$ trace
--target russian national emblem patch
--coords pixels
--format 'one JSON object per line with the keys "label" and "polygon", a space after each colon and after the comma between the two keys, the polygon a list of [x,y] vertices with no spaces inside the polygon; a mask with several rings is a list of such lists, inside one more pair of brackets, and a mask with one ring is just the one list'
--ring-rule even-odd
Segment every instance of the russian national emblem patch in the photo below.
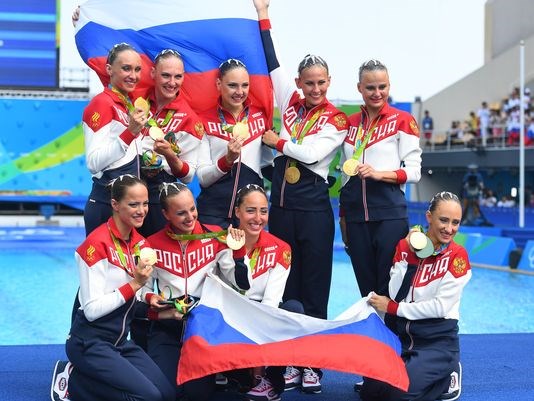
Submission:
{"label": "russian national emblem patch", "polygon": [[417,124],[414,119],[411,119],[410,124],[410,128],[414,134],[419,135],[419,129],[417,125]]}
{"label": "russian national emblem patch", "polygon": [[204,127],[202,123],[203,122],[198,121],[195,125],[194,127],[195,133],[198,138],[202,138],[204,134]]}
{"label": "russian national emblem patch", "polygon": [[453,271],[456,276],[459,276],[464,275],[467,270],[467,264],[465,259],[461,257],[458,257],[453,260]]}
{"label": "russian national emblem patch", "polygon": [[344,114],[339,114],[334,117],[334,123],[337,128],[342,129],[346,129],[347,127],[347,120]]}
{"label": "russian national emblem patch", "polygon": [[291,252],[290,250],[286,250],[284,251],[283,252],[283,260],[287,267],[288,266],[291,264]]}

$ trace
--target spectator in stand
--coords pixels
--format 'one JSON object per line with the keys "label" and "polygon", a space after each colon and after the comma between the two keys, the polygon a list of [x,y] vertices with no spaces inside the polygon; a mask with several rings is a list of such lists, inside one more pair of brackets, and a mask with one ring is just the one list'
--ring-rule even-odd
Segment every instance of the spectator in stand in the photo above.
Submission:
{"label": "spectator in stand", "polygon": [[479,135],[479,121],[474,111],[469,112],[469,118],[467,121],[469,132],[470,133],[476,137],[480,136]]}
{"label": "spectator in stand", "polygon": [[451,144],[464,143],[464,133],[462,129],[459,121],[451,121],[451,126],[448,132],[448,137],[449,135],[450,139]]}
{"label": "spectator in stand", "polygon": [[506,124],[507,142],[508,146],[518,145],[520,136],[520,126],[521,128],[520,119],[520,112],[518,104],[512,108],[508,111],[508,115]]}
{"label": "spectator in stand", "polygon": [[431,116],[429,115],[429,111],[425,109],[424,113],[424,117],[422,121],[422,125],[424,137],[426,141],[424,146],[429,146],[431,143],[431,138],[432,140],[434,126],[433,125],[433,120]]}
{"label": "spectator in stand", "polygon": [[497,199],[493,193],[492,189],[486,188],[483,192],[483,196],[481,200],[480,201],[480,205],[482,206],[491,207],[495,207],[497,203]]}
{"label": "spectator in stand", "polygon": [[477,112],[477,116],[479,124],[479,128],[482,146],[485,147],[487,143],[487,139],[489,131],[490,119],[490,111],[488,107],[487,102],[483,101],[481,107]]}
{"label": "spectator in stand", "polygon": [[505,195],[506,196],[502,196],[501,200],[498,201],[497,206],[497,207],[501,207],[506,208],[515,207],[515,201],[507,196]]}
{"label": "spectator in stand", "polygon": [[500,143],[504,144],[504,140],[503,138],[505,130],[504,130],[506,119],[502,117],[501,110],[498,108],[491,108],[490,119],[491,140],[495,144],[500,144]]}
{"label": "spectator in stand", "polygon": [[505,108],[505,111],[510,111],[514,109],[516,106],[519,110],[520,105],[519,90],[519,88],[514,88],[514,89],[507,100]]}

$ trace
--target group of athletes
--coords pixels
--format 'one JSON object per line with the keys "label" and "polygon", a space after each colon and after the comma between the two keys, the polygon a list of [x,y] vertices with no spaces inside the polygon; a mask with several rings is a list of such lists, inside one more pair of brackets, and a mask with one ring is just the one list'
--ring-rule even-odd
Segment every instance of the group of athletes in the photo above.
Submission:
{"label": "group of athletes", "polygon": [[[459,362],[458,323],[461,292],[471,276],[467,252],[452,241],[462,219],[459,199],[449,191],[436,194],[428,205],[426,230],[409,228],[403,185],[420,180],[421,152],[417,123],[410,114],[388,105],[390,82],[385,64],[373,59],[360,65],[357,87],[365,103],[359,112],[349,118],[326,99],[330,78],[327,62],[317,55],[308,55],[299,63],[297,79],[291,80],[280,65],[272,39],[268,12],[269,0],[253,0],[268,68],[281,118],[280,132],[274,132],[266,110],[249,100],[249,71],[239,59],[222,61],[215,84],[220,96],[211,109],[196,113],[181,96],[180,89],[186,75],[181,54],[173,49],[163,49],[154,57],[149,90],[137,91],[141,73],[141,56],[127,43],[119,43],[109,50],[106,67],[110,85],[93,98],[82,114],[87,164],[94,181],[84,212],[86,239],[75,252],[81,282],[66,348],[69,362],[57,362],[51,395],[57,400],[209,400],[216,388],[215,375],[175,385],[185,315],[200,295],[205,278],[210,271],[254,301],[326,320],[331,281],[335,219],[329,195],[329,166],[339,150],[343,152],[339,224],[361,293],[383,315],[389,328],[398,334],[411,386],[406,393],[369,377],[355,386],[362,400],[419,400],[456,399],[460,392],[461,366]],[[318,367],[255,367],[250,375],[225,372],[219,379],[238,377],[249,400],[278,401],[284,390],[300,387],[304,393],[320,393],[322,372]],[[201,188],[196,200],[187,185],[196,176]],[[271,181],[269,197],[264,189],[264,179]],[[423,243],[413,233],[425,231]]]}

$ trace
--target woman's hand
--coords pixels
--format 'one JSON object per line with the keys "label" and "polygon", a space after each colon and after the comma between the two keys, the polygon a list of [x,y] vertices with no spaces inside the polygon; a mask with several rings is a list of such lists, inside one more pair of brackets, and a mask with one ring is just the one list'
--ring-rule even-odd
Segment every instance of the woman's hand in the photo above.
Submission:
{"label": "woman's hand", "polygon": [[262,136],[262,142],[268,146],[274,149],[276,148],[276,145],[279,140],[279,136],[275,131],[271,130],[266,130]]}
{"label": "woman's hand", "polygon": [[172,158],[175,154],[170,143],[167,140],[163,139],[158,139],[154,140],[153,150],[157,153],[163,156],[167,159],[168,158]]}
{"label": "woman's hand", "polygon": [[238,159],[241,153],[241,149],[244,142],[244,139],[240,137],[234,137],[236,138],[231,138],[228,143],[227,149],[227,153],[225,157],[228,164],[229,165],[233,165],[234,161]]}
{"label": "woman's hand", "polygon": [[235,240],[239,242],[240,241],[245,238],[245,231],[241,229],[232,227],[232,225],[230,224],[227,230],[229,235]]}
{"label": "woman's hand", "polygon": [[136,292],[145,285],[147,281],[151,278],[151,276],[153,269],[153,265],[146,265],[142,262],[140,260],[134,271],[134,279],[130,283],[132,289]]}
{"label": "woman's hand", "polygon": [[270,2],[270,0],[252,0],[258,15],[258,19],[267,19],[269,18],[268,13],[268,9]]}
{"label": "woman's hand", "polygon": [[373,292],[369,295],[368,303],[372,306],[378,311],[386,313],[387,311],[387,307],[391,299],[385,296],[378,295]]}
{"label": "woman's hand", "polygon": [[80,6],[78,5],[74,10],[71,17],[72,25],[75,27],[79,19],[80,15]]}
{"label": "woman's hand", "polygon": [[159,303],[165,300],[163,297],[157,294],[153,294],[150,298],[150,307],[154,308],[155,309],[164,310],[173,307],[172,305]]}
{"label": "woman's hand", "polygon": [[171,307],[173,308],[166,309],[158,312],[158,319],[160,320],[165,319],[182,320],[184,315],[179,312],[178,311],[175,307]]}
{"label": "woman's hand", "polygon": [[130,117],[129,120],[128,130],[132,133],[137,136],[146,125],[148,120],[148,117],[145,110],[137,108],[132,111],[129,114]]}

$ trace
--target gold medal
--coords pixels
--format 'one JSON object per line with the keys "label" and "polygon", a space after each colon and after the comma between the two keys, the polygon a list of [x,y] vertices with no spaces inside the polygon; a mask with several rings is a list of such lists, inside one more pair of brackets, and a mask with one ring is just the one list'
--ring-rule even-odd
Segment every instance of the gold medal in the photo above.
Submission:
{"label": "gold medal", "polygon": [[148,103],[144,98],[140,97],[139,97],[135,100],[134,105],[135,109],[139,109],[145,112],[145,114],[148,114],[150,107]]}
{"label": "gold medal", "polygon": [[164,139],[164,134],[160,127],[155,126],[151,126],[149,129],[149,135],[153,140]]}
{"label": "gold medal", "polygon": [[242,238],[238,239],[233,238],[231,234],[229,233],[226,238],[226,243],[229,248],[233,250],[237,250],[241,248],[245,245],[245,237],[243,236]]}
{"label": "gold medal", "polygon": [[294,184],[298,182],[300,179],[301,174],[299,170],[296,166],[289,166],[285,171],[284,177],[286,181],[290,184]]}
{"label": "gold medal", "polygon": [[353,176],[358,175],[357,167],[359,166],[360,162],[356,159],[351,158],[351,159],[346,160],[343,164],[342,169],[345,174],[349,176]]}
{"label": "gold medal", "polygon": [[237,122],[232,128],[232,137],[235,138],[240,138],[244,140],[246,140],[250,137],[248,124],[243,122]]}
{"label": "gold medal", "polygon": [[424,233],[415,231],[410,234],[409,238],[409,242],[412,247],[417,251],[424,249],[426,247],[428,239],[426,235]]}
{"label": "gold medal", "polygon": [[140,250],[140,258],[143,262],[146,265],[150,265],[150,266],[154,265],[157,261],[157,255],[155,250],[151,248],[144,248]]}

